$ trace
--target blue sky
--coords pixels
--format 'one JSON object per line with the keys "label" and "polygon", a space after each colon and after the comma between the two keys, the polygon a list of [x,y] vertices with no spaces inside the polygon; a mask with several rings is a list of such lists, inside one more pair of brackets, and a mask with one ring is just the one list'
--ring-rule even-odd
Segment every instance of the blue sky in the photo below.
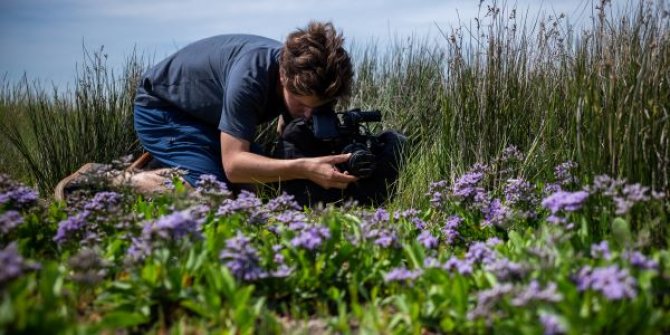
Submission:
{"label": "blue sky", "polygon": [[[189,43],[198,39],[222,33],[253,33],[281,40],[293,29],[304,26],[309,20],[330,20],[343,32],[348,42],[363,46],[373,40],[381,47],[401,37],[416,36],[440,41],[437,27],[448,31],[459,22],[469,22],[477,15],[479,0],[271,0],[160,0],[0,0],[0,76],[6,76],[11,83],[25,73],[31,78],[63,87],[74,78],[76,64],[83,60],[83,45],[92,50],[103,46],[108,56],[108,65],[117,69],[125,57],[135,49],[157,61]],[[566,13],[572,22],[590,20],[593,5],[591,0],[519,0],[507,2],[509,7],[514,4],[522,12],[527,10],[533,19],[539,14]],[[626,0],[614,1],[615,5]]]}

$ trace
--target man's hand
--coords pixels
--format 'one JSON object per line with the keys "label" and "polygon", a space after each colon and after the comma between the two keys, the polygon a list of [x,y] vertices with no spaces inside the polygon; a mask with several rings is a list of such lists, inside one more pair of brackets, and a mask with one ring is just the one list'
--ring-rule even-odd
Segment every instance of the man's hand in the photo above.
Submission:
{"label": "man's hand", "polygon": [[347,172],[340,172],[335,165],[341,163],[346,162],[349,158],[351,154],[342,154],[338,155],[335,155],[311,158],[305,158],[308,172],[307,178],[325,189],[333,188],[344,189],[352,182],[356,182],[359,178],[348,174]]}

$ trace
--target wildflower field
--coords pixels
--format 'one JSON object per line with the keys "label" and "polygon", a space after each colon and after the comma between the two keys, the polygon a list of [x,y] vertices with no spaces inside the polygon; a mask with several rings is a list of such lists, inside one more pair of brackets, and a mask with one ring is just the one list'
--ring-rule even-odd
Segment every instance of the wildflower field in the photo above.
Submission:
{"label": "wildflower field", "polygon": [[[623,13],[608,12],[608,1],[594,2],[592,27],[575,33],[562,15],[546,17],[524,30],[520,13],[493,3],[480,3],[482,16],[469,25],[443,32],[442,44],[403,40],[381,56],[374,47],[352,53],[356,62],[356,86],[348,105],[382,109],[385,127],[398,129],[410,137],[410,152],[391,200],[376,209],[349,203],[302,208],[282,191],[232,194],[225,185],[205,175],[191,193],[175,178],[171,192],[147,198],[126,189],[103,188],[78,191],[65,202],[54,201],[50,193],[56,181],[86,162],[108,162],[138,150],[132,130],[131,106],[137,77],[146,65],[134,56],[120,78],[107,73],[102,54],[88,52],[73,94],[50,92],[30,83],[4,84],[0,101],[0,334],[148,333],[319,334],[339,333],[394,334],[480,333],[527,334],[656,334],[670,332],[670,94],[670,11],[666,1],[632,1]],[[260,131],[258,141],[264,141],[268,133]]]}

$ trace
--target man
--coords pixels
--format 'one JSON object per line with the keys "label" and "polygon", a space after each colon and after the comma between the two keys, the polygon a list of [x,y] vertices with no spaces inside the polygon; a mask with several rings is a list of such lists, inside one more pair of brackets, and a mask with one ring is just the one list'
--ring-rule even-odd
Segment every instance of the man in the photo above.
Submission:
{"label": "man", "polygon": [[[305,29],[299,29],[289,34],[284,44],[258,36],[237,34],[216,36],[195,42],[178,51],[146,72],[138,88],[134,111],[136,131],[143,147],[163,166],[185,170],[184,180],[193,187],[202,174],[211,174],[228,183],[263,183],[302,179],[311,181],[324,188],[344,189],[358,178],[337,169],[335,165],[349,159],[347,154],[311,158],[287,159],[275,159],[255,153],[252,147],[257,125],[271,121],[278,117],[280,127],[294,117],[309,119],[316,108],[332,103],[349,94],[353,75],[352,65],[349,56],[343,47],[344,40],[331,23],[310,22]],[[160,178],[134,178],[145,189],[160,188]]]}
{"label": "man", "polygon": [[[184,179],[188,185],[195,186],[201,175],[214,175],[235,190],[239,184],[258,183],[276,183],[293,194],[301,204],[336,201],[347,196],[363,203],[379,204],[390,196],[386,186],[397,179],[400,160],[398,154],[405,140],[403,135],[391,132],[377,136],[384,145],[378,156],[379,173],[358,183],[359,178],[337,168],[338,164],[346,162],[351,154],[285,159],[270,158],[262,154],[253,143],[257,125],[278,119],[280,136],[286,123],[308,121],[319,107],[331,106],[351,92],[353,69],[349,56],[343,47],[344,40],[331,23],[311,22],[304,28],[291,32],[283,44],[260,36],[237,34],[213,36],[188,45],[154,66],[144,74],[137,91],[134,110],[134,125],[141,144],[154,160],[153,166],[163,168],[138,172],[118,174],[112,178],[112,184],[130,184],[137,192],[146,193],[166,191],[164,174],[173,167],[185,171]],[[62,200],[70,182],[98,168],[101,164],[90,163],[58,184],[55,197]]]}

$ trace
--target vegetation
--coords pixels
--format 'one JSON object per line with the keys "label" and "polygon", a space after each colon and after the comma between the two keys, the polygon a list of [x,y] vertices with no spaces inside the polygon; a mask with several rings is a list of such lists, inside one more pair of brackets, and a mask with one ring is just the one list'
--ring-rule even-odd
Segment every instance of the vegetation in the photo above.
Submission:
{"label": "vegetation", "polygon": [[224,185],[205,176],[195,192],[187,192],[177,179],[171,193],[148,199],[123,189],[75,194],[67,203],[52,201],[49,194],[57,181],[86,162],[108,162],[138,150],[132,127],[132,104],[136,80],[146,66],[137,56],[130,57],[120,78],[107,68],[102,50],[87,54],[72,93],[47,92],[35,83],[5,84],[0,97],[0,236],[0,334],[57,332],[206,333],[223,330],[227,333],[575,333],[661,333],[670,331],[670,237],[668,233],[670,176],[669,110],[670,102],[670,9],[666,1],[632,3],[621,13],[611,14],[607,0],[595,4],[591,27],[576,33],[562,14],[530,21],[514,9],[483,3],[481,15],[471,23],[443,32],[440,41],[401,40],[383,53],[373,46],[353,51],[357,67],[356,87],[348,105],[383,110],[385,127],[398,129],[409,136],[411,149],[393,201],[380,208],[363,208],[350,203],[340,207],[300,208],[286,195],[230,194]]}

